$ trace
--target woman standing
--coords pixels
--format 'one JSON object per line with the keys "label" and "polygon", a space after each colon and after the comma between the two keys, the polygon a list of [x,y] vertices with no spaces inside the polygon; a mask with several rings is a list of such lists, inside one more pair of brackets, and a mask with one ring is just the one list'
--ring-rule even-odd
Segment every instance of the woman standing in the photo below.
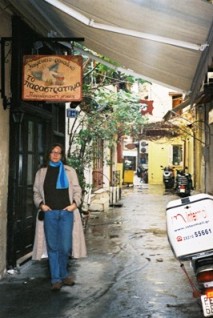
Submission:
{"label": "woman standing", "polygon": [[81,240],[83,231],[82,226],[79,222],[81,222],[79,212],[77,209],[81,202],[82,193],[76,172],[72,167],[65,165],[64,148],[59,144],[54,144],[47,153],[46,166],[38,170],[36,174],[33,190],[34,192],[34,202],[37,208],[44,212],[44,228],[51,278],[52,287],[50,288],[54,291],[60,290],[63,285],[74,286],[74,282],[68,273],[68,263],[69,257],[72,253],[73,244],[75,244],[72,239],[73,235],[73,226],[80,228],[81,232]]}

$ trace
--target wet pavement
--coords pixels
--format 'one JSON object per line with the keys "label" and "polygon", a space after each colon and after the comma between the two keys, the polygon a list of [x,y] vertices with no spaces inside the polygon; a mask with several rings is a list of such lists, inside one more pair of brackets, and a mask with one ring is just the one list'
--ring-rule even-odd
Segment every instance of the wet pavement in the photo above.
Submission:
{"label": "wet pavement", "polygon": [[[77,318],[136,318],[140,317],[147,318],[169,318],[173,317],[184,318],[197,318],[202,317],[200,303],[198,299],[193,298],[191,287],[178,262],[174,257],[169,246],[166,234],[166,224],[165,211],[167,203],[171,200],[178,199],[175,195],[169,193],[165,195],[162,186],[144,184],[141,188],[137,186],[122,189],[122,207],[111,207],[107,213],[99,213],[93,212],[90,217],[86,231],[86,237],[88,252],[88,257],[80,260],[70,260],[70,272],[75,277],[76,283],[73,287],[64,286],[60,292],[51,292],[47,260],[37,261],[29,261],[18,269],[18,274],[8,274],[6,278],[0,281],[0,318]],[[186,262],[186,268],[190,276],[194,275],[190,267]]]}

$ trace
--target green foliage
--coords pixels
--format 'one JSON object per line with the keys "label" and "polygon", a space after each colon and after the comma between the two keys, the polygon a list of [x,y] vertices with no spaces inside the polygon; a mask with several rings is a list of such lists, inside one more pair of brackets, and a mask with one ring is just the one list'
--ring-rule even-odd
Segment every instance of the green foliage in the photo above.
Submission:
{"label": "green foliage", "polygon": [[[120,83],[128,83],[128,86],[136,80],[132,77],[117,72],[101,64],[97,64],[93,63],[88,63],[84,73],[84,97],[82,101],[79,105],[81,110],[79,114],[78,119],[74,122],[69,134],[69,147],[67,156],[69,164],[73,166],[77,171],[80,177],[81,186],[85,187],[83,174],[85,168],[91,165],[95,157],[99,155],[93,146],[97,140],[101,140],[106,141],[107,146],[111,148],[118,142],[123,135],[130,135],[136,138],[140,133],[143,126],[147,121],[141,114],[141,105],[139,96],[132,93],[125,87],[120,90]],[[110,162],[109,158],[105,158],[108,163]]]}
{"label": "green foliage", "polygon": [[74,168],[76,170],[79,180],[80,185],[83,190],[84,190],[89,186],[85,183],[84,172],[84,163],[82,159],[81,161],[77,153],[77,152],[76,153],[72,153],[72,155],[67,158],[67,164]]}

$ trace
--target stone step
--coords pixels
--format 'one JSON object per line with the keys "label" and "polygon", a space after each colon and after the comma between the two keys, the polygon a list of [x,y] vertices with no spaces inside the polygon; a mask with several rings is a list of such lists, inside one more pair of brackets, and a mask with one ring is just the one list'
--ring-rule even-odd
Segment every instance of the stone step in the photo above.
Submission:
{"label": "stone step", "polygon": [[95,190],[93,194],[95,197],[95,199],[108,198],[109,196],[109,191],[108,191],[105,189],[100,189],[96,191]]}
{"label": "stone step", "polygon": [[93,211],[102,212],[106,212],[109,208],[109,198],[105,199],[107,198],[100,198],[102,199],[98,199],[92,200],[90,205],[89,210],[95,212]]}

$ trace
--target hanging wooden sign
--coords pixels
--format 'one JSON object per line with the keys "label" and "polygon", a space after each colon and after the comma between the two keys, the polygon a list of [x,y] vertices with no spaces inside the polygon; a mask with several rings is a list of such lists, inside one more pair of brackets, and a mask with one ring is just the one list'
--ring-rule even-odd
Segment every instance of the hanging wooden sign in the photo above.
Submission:
{"label": "hanging wooden sign", "polygon": [[33,101],[54,101],[58,102],[81,101],[82,99],[82,56],[76,55],[71,56],[65,55],[25,55],[23,61],[23,73],[22,96],[22,100]]}

